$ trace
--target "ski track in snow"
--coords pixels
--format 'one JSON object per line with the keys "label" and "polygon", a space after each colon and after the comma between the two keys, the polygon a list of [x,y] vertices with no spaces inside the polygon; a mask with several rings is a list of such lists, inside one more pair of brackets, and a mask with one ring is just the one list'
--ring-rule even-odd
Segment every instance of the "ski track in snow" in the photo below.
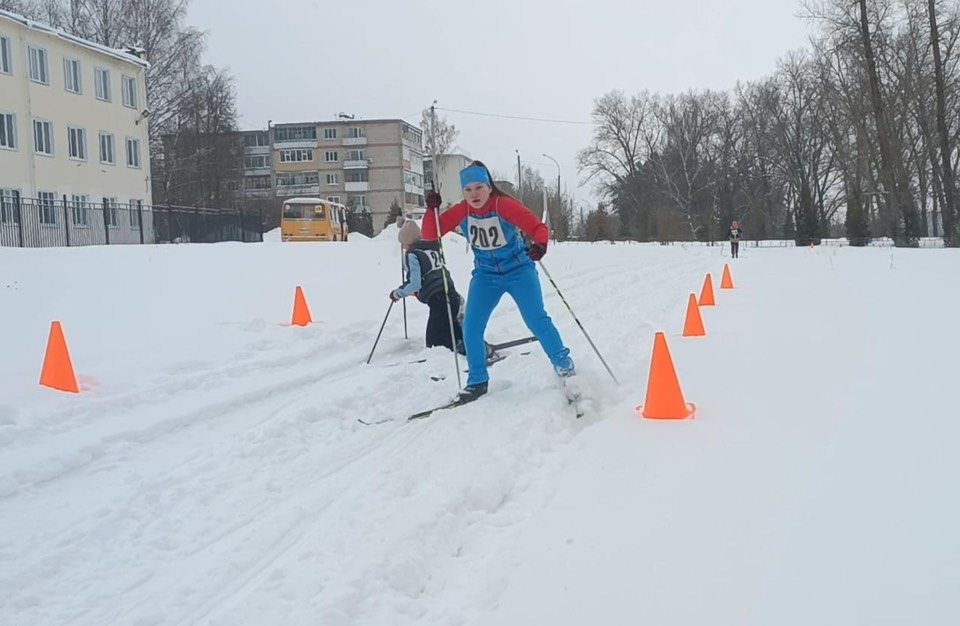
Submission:
{"label": "ski track in snow", "polygon": [[[97,397],[51,413],[1,409],[0,461],[0,560],[17,564],[16,571],[0,568],[0,622],[40,624],[278,624],[277,593],[295,615],[306,611],[325,624],[384,623],[466,624],[502,590],[494,573],[512,560],[505,538],[548,497],[549,476],[560,469],[578,433],[621,399],[548,281],[542,278],[549,311],[572,348],[582,375],[605,400],[591,399],[592,414],[576,422],[537,344],[529,357],[512,356],[491,368],[491,394],[475,404],[410,424],[359,425],[355,418],[399,417],[448,399],[455,391],[452,375],[440,383],[429,383],[427,373],[449,374],[449,352],[420,349],[425,310],[411,310],[411,342],[383,339],[371,365],[364,365],[376,329],[365,323],[350,324],[331,335],[321,326],[288,330],[305,335],[295,350],[261,339],[245,344],[236,355],[177,362],[136,389]],[[591,267],[563,262],[562,250],[544,260],[569,302],[602,350],[624,339],[636,344],[637,354],[609,361],[621,378],[644,370],[654,327],[685,306],[674,285],[681,273],[699,290],[701,268],[718,265],[711,254],[673,255],[641,268],[617,259],[631,259],[628,247],[619,246]],[[526,332],[511,300],[505,297],[490,323],[489,340],[513,339]],[[643,323],[624,330],[620,313],[606,302],[644,310]],[[484,590],[472,599],[444,592],[465,588]],[[429,354],[424,366],[406,366],[404,361]],[[30,534],[29,540],[10,540],[17,532]]]}

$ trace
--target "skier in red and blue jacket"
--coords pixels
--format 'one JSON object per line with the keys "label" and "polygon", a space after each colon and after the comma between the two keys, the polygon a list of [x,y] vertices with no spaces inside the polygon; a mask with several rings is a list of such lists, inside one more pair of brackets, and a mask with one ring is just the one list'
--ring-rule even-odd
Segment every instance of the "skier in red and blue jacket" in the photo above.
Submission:
{"label": "skier in red and blue jacket", "polygon": [[[535,263],[546,253],[550,230],[531,211],[496,186],[486,166],[481,161],[474,161],[461,171],[460,178],[464,199],[439,216],[440,237],[457,227],[469,239],[474,255],[474,268],[468,292],[463,331],[469,371],[466,387],[459,393],[462,400],[474,399],[486,393],[489,379],[484,340],[485,329],[493,310],[506,292],[513,298],[527,327],[535,335],[559,376],[567,377],[575,375],[575,367],[558,331],[545,309],[542,291]],[[422,238],[427,241],[438,240],[437,219],[438,203],[429,203],[422,224]],[[528,248],[524,243],[521,231],[533,241]]]}

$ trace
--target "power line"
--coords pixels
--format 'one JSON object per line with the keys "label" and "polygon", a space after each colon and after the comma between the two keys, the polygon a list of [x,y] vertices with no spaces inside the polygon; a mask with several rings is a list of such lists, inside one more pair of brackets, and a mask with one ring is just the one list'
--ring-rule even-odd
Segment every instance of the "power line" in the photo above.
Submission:
{"label": "power line", "polygon": [[469,111],[455,109],[436,107],[437,110],[464,114],[488,117],[529,121],[564,124],[579,125],[593,125],[592,122],[577,121],[552,119],[498,114]]}

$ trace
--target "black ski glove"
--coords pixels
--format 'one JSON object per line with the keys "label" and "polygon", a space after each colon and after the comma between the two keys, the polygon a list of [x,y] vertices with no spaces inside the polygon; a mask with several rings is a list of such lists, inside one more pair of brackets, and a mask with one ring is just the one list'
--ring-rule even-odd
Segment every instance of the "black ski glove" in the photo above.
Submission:
{"label": "black ski glove", "polygon": [[534,243],[528,247],[527,251],[528,255],[531,259],[535,261],[539,261],[545,254],[547,249],[546,245]]}

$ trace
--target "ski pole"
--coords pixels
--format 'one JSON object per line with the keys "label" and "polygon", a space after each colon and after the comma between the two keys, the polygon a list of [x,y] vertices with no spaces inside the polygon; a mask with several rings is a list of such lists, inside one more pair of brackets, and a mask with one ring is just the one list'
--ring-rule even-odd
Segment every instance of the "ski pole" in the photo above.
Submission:
{"label": "ski pole", "polygon": [[[406,299],[404,298],[402,303],[403,307],[404,331],[404,338],[409,339],[408,333],[407,312],[406,303]],[[405,272],[404,261],[405,255],[401,245],[401,279],[403,280],[405,277]]]}
{"label": "ski pole", "polygon": [[[450,295],[447,278],[448,274],[442,240],[443,235],[439,217],[440,208],[438,206],[433,209],[434,214],[441,266],[441,273],[448,316],[450,336],[455,363],[455,370],[457,377],[458,389],[462,387],[453,316],[450,301]],[[439,165],[437,161],[436,146],[436,137],[435,102],[431,106],[431,156],[433,171],[433,178],[431,182],[432,191],[437,192],[437,180],[439,172]]]}
{"label": "ski pole", "polygon": [[457,352],[455,332],[447,278],[447,269],[442,241],[442,233],[439,218],[439,206],[434,212],[436,224],[437,239],[439,246],[439,250],[445,298],[448,316],[450,336],[453,347],[453,352],[455,363],[455,369],[457,377],[458,389],[462,387],[460,374],[458,352]]}
{"label": "ski pole", "polygon": [[607,371],[611,376],[617,385],[621,385],[606,362],[583,326],[568,303],[557,285],[541,260],[537,262],[558,294],[561,300],[574,319],[580,329],[603,364]]}
{"label": "ski pole", "polygon": [[392,299],[386,314],[370,353],[366,362],[368,365],[371,360],[384,328],[391,310],[395,302]]}

